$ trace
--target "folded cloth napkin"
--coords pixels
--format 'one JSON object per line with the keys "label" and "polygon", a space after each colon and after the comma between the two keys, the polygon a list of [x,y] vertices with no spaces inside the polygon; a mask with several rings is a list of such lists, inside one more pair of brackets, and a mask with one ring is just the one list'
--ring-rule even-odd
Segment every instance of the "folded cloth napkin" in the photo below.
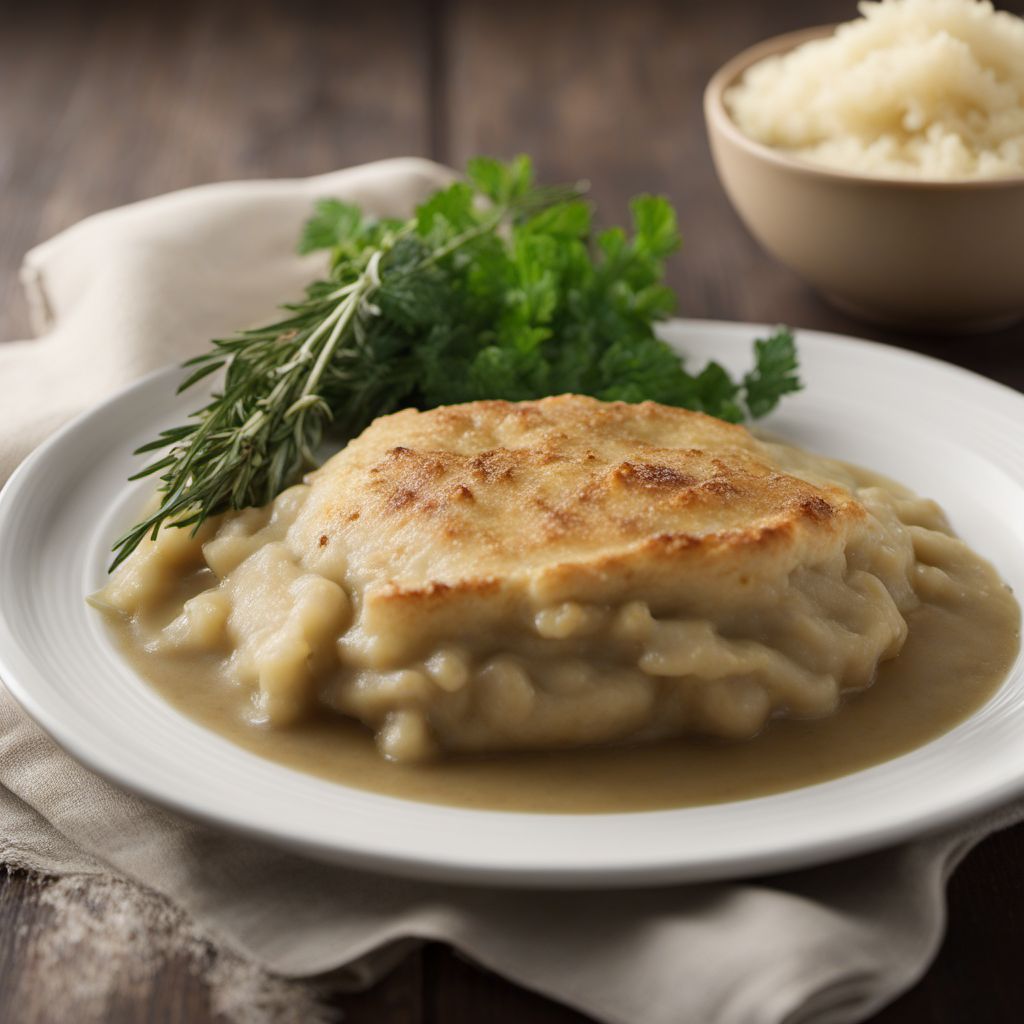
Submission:
{"label": "folded cloth napkin", "polygon": [[[309,977],[343,968],[341,979],[364,986],[392,967],[412,942],[432,938],[450,943],[474,961],[605,1021],[633,1024],[758,1024],[859,1022],[911,984],[924,972],[942,938],[945,882],[961,858],[983,836],[1024,816],[1024,808],[1013,808],[957,831],[849,861],[770,879],[625,892],[529,893],[419,883],[326,866],[182,819],[117,790],[81,767],[49,740],[0,687],[0,861],[43,873],[135,887],[172,903],[215,943],[276,976]],[[92,217],[28,253],[23,273],[40,339],[0,344],[0,483],[30,450],[64,421],[147,371],[199,352],[210,338],[265,317],[316,273],[316,258],[294,256],[295,236],[314,198],[337,195],[379,213],[404,214],[425,194],[451,179],[451,171],[424,160],[391,160],[306,180],[233,183],[191,189]],[[65,986],[74,991],[75,974],[64,967]]]}

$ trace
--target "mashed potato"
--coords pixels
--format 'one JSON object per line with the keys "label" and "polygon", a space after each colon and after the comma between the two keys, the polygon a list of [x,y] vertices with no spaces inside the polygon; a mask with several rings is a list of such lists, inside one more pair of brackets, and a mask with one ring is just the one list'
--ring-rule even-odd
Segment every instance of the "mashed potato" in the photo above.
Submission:
{"label": "mashed potato", "polygon": [[770,57],[752,66],[724,98],[736,125],[751,138],[821,165],[873,175],[944,180],[997,177],[1024,173],[1024,20],[975,0],[883,0],[858,5],[863,18],[840,26],[832,36],[806,43],[786,54]]}
{"label": "mashed potato", "polygon": [[94,601],[132,628],[135,644],[157,659],[179,659],[183,675],[196,671],[196,658],[212,659],[223,683],[250,694],[252,723],[287,727],[327,708],[366,723],[387,758],[413,762],[439,753],[571,748],[696,733],[729,738],[753,737],[773,716],[824,717],[835,711],[844,692],[870,686],[880,662],[897,656],[908,635],[907,617],[924,599],[960,587],[943,569],[965,554],[937,506],[897,486],[857,477],[849,468],[697,413],[648,403],[631,405],[565,395],[527,403],[484,402],[383,416],[308,479],[263,508],[228,514],[195,535],[171,528],[139,546]]}

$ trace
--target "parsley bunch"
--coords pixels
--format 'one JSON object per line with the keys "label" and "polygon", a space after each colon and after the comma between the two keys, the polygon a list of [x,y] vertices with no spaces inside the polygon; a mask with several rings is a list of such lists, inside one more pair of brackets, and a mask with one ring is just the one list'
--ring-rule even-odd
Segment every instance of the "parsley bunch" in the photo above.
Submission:
{"label": "parsley bunch", "polygon": [[326,426],[352,437],[373,418],[403,406],[427,407],[490,398],[520,400],[573,391],[607,400],[654,401],[700,410],[731,421],[765,415],[785,393],[799,389],[794,338],[785,329],[754,343],[754,367],[738,382],[714,361],[692,375],[672,349],[654,335],[653,324],[674,311],[674,295],[663,283],[664,261],[681,244],[674,210],[664,198],[643,195],[633,200],[631,230],[592,231],[592,208],[575,188],[536,186],[529,159],[521,156],[507,164],[481,157],[469,162],[465,179],[433,194],[406,221],[368,217],[352,205],[329,199],[318,203],[300,238],[299,251],[329,251],[329,272],[275,323],[212,342],[211,350],[186,364],[192,370],[180,390],[223,368],[224,386],[185,424],[166,431],[138,452],[167,451],[135,476],[159,475],[162,494],[159,509],[117,541],[112,568],[161,525],[196,526],[212,514],[267,502],[310,467]]}

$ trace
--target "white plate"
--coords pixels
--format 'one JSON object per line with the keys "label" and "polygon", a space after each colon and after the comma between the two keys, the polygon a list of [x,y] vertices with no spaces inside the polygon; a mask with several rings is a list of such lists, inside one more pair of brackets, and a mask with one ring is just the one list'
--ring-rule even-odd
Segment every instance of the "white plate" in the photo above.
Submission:
{"label": "white plate", "polygon": [[[179,371],[171,369],[149,377],[65,428],[20,467],[0,496],[0,674],[25,709],[76,758],[117,783],[188,815],[297,848],[317,857],[397,873],[467,882],[545,886],[638,885],[728,877],[805,865],[874,848],[952,823],[1024,792],[1024,667],[1019,658],[1006,685],[981,711],[948,734],[908,755],[844,778],[778,795],[714,806],[621,815],[539,815],[475,811],[403,801],[329,783],[259,758],[188,720],[165,703],[120,660],[83,597],[102,583],[111,540],[131,521],[151,483],[124,484],[136,464],[131,449],[196,406],[196,396],[173,397]],[[1024,583],[1024,395],[940,362],[884,346],[806,331],[799,336],[805,392],[788,400],[769,422],[770,430],[807,447],[877,469],[942,502],[959,532],[992,561],[1020,594]],[[747,366],[755,325],[676,321],[665,332],[698,365],[713,356],[735,371]]]}

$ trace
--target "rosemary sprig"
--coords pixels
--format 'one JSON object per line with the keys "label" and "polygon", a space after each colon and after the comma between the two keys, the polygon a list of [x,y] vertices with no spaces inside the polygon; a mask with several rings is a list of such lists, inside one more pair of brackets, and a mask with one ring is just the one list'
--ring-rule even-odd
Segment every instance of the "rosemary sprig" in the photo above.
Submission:
{"label": "rosemary sprig", "polygon": [[137,455],[171,446],[167,455],[132,476],[131,480],[159,473],[164,497],[158,509],[117,541],[114,569],[149,532],[155,535],[161,525],[197,526],[214,511],[267,503],[289,483],[301,467],[313,465],[325,424],[333,416],[320,384],[354,320],[373,315],[369,297],[379,284],[379,263],[384,250],[376,251],[358,278],[323,297],[293,306],[293,316],[264,328],[214,341],[214,350],[184,364],[197,368],[179,388],[180,392],[227,365],[224,389],[194,415],[196,422],[163,431],[157,439],[137,449]]}

